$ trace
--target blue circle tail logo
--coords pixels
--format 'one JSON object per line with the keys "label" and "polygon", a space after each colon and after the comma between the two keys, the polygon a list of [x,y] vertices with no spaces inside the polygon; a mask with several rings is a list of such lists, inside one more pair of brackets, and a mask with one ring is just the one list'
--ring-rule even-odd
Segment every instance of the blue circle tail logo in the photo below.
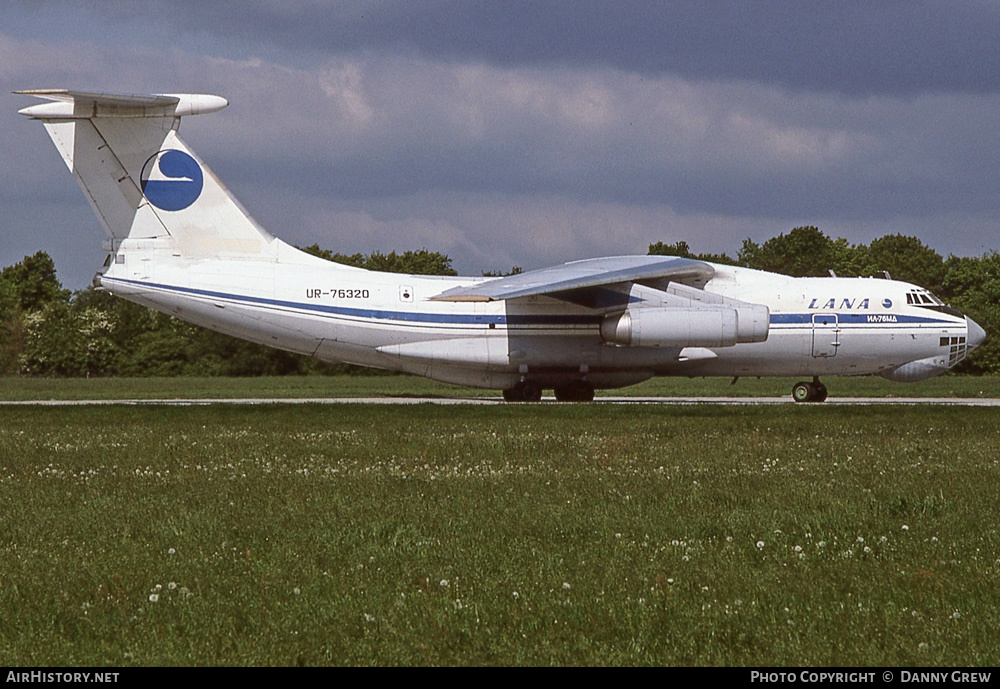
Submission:
{"label": "blue circle tail logo", "polygon": [[185,152],[173,149],[158,152],[148,159],[143,167],[141,178],[142,193],[151,204],[162,210],[169,211],[177,211],[187,208],[195,202],[202,192],[204,180],[202,170],[196,160]]}

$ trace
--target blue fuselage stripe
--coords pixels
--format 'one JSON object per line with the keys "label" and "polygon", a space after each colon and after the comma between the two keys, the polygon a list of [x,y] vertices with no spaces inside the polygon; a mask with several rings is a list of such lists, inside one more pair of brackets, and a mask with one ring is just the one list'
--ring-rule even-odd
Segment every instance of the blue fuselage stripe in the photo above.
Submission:
{"label": "blue fuselage stripe", "polygon": [[[297,302],[221,292],[216,291],[115,278],[103,278],[109,282],[115,282],[130,286],[251,304],[365,319],[399,321],[417,323],[464,325],[550,325],[571,326],[582,325],[595,326],[601,323],[603,316],[599,314],[485,314],[435,313],[356,308]],[[770,325],[812,325],[815,316],[836,316],[839,325],[867,325],[874,326],[928,324],[959,325],[959,321],[900,314],[872,314],[839,312],[834,314],[792,313],[771,313]]]}
{"label": "blue fuselage stripe", "polygon": [[494,314],[442,314],[423,312],[393,311],[380,309],[365,309],[296,302],[220,292],[209,290],[113,278],[105,279],[110,282],[118,282],[127,285],[232,301],[365,319],[388,320],[423,323],[466,325],[598,325],[602,319],[601,315],[581,314],[540,314],[536,315]]}
{"label": "blue fuselage stripe", "polygon": [[835,317],[839,324],[887,325],[902,324],[960,324],[956,321],[919,316],[900,314],[877,314],[836,312],[819,314],[807,313],[791,313],[771,314],[770,323],[776,325],[802,325],[812,325],[814,317]]}

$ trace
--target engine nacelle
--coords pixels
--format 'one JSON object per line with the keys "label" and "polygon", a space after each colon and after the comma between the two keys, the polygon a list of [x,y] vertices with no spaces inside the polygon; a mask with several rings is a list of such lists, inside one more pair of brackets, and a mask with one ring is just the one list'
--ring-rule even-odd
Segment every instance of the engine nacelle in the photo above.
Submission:
{"label": "engine nacelle", "polygon": [[621,314],[609,316],[602,322],[601,334],[606,341],[624,345],[680,347],[696,346],[707,347],[726,347],[735,345],[737,340],[737,315],[734,309],[644,308],[625,311]]}
{"label": "engine nacelle", "polygon": [[667,307],[657,308],[651,307],[631,309],[622,313],[606,316],[601,325],[601,334],[604,340],[611,343],[633,346],[694,347],[729,347],[738,343],[759,342],[767,339],[769,324],[769,312],[766,306],[748,304],[735,307],[701,307],[697,308]]}

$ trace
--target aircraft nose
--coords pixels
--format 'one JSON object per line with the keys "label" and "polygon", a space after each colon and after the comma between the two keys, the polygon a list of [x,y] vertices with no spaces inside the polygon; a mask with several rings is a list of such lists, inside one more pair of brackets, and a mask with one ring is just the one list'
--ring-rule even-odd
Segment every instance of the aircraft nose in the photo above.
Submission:
{"label": "aircraft nose", "polygon": [[969,349],[975,348],[984,341],[986,334],[983,328],[970,318],[966,317],[967,325],[967,345]]}

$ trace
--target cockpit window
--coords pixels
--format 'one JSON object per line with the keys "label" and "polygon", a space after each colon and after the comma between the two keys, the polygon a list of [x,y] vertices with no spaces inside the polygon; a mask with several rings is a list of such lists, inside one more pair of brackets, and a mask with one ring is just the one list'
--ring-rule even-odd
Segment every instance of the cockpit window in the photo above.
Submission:
{"label": "cockpit window", "polygon": [[936,306],[943,306],[944,302],[937,297],[932,293],[926,290],[920,289],[911,289],[906,295],[907,304],[916,305],[920,305],[924,304]]}
{"label": "cockpit window", "polygon": [[919,306],[925,308],[949,314],[958,317],[962,317],[961,313],[946,304],[934,294],[924,289],[913,288],[906,293],[906,303],[909,305]]}

